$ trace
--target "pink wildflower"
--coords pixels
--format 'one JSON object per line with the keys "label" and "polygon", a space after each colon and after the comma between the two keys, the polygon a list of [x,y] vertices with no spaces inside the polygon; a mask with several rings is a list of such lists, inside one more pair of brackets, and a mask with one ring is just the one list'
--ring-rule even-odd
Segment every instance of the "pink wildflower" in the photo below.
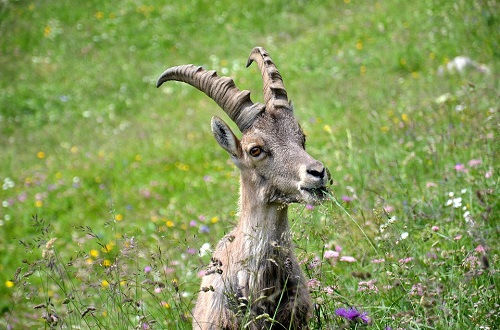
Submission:
{"label": "pink wildflower", "polygon": [[412,286],[410,293],[410,295],[415,296],[415,295],[422,296],[424,295],[424,288],[422,284],[423,283],[417,283]]}
{"label": "pink wildflower", "polygon": [[372,292],[377,293],[379,290],[375,284],[376,282],[376,280],[372,279],[373,280],[365,281],[360,281],[358,284],[358,292]]}
{"label": "pink wildflower", "polygon": [[311,288],[318,287],[322,284],[321,283],[318,279],[314,278],[315,279],[310,279],[307,284],[308,287]]}
{"label": "pink wildflower", "polygon": [[325,250],[324,257],[325,259],[338,258],[340,256],[339,252],[331,250],[327,250],[326,252]]}
{"label": "pink wildflower", "polygon": [[435,232],[439,231],[440,228],[437,226],[433,226],[432,225],[431,230]]}
{"label": "pink wildflower", "polygon": [[482,245],[478,245],[475,249],[476,252],[480,253],[484,253],[485,251],[484,247]]}
{"label": "pink wildflower", "polygon": [[384,207],[384,211],[387,213],[389,213],[393,211],[394,209],[395,208],[391,205],[387,205]]}
{"label": "pink wildflower", "polygon": [[404,264],[411,262],[414,258],[412,257],[406,257],[408,258],[399,259],[399,261],[397,262]]}
{"label": "pink wildflower", "polygon": [[386,260],[383,258],[379,259],[374,259],[373,258],[372,263],[382,263]]}
{"label": "pink wildflower", "polygon": [[333,288],[335,287],[329,286],[328,286],[323,289],[325,293],[329,295],[333,295],[335,289]]}
{"label": "pink wildflower", "polygon": [[174,268],[170,267],[164,267],[163,270],[165,274],[170,274],[174,272],[175,270]]}
{"label": "pink wildflower", "polygon": [[481,264],[478,257],[473,255],[468,255],[470,256],[466,257],[462,263],[463,264],[461,265],[467,269],[475,269],[481,265]]}
{"label": "pink wildflower", "polygon": [[438,185],[436,183],[432,182],[427,182],[426,184],[426,188],[437,187]]}
{"label": "pink wildflower", "polygon": [[480,159],[471,159],[468,163],[469,166],[472,167],[476,167],[482,164],[482,160]]}
{"label": "pink wildflower", "polygon": [[340,261],[351,262],[349,263],[356,262],[356,259],[354,257],[350,256],[342,256],[340,259]]}

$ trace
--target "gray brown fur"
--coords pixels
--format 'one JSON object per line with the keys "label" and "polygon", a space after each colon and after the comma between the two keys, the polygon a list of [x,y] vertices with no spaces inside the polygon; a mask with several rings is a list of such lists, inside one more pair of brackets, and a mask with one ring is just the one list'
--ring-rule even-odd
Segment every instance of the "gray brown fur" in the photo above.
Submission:
{"label": "gray brown fur", "polygon": [[212,117],[212,131],[219,145],[227,151],[240,171],[240,192],[239,221],[236,227],[219,242],[204,275],[193,316],[193,329],[305,329],[312,312],[312,304],[305,278],[294,254],[287,214],[289,203],[317,203],[326,199],[327,169],[305,151],[305,137],[295,118],[280,74],[264,48],[257,47],[252,50],[248,63],[257,62],[263,78],[265,104],[253,103],[248,91],[240,91],[229,77],[219,78],[214,72],[190,65],[171,68],[164,72],[157,83],[159,87],[164,81],[175,80],[185,82],[199,89],[215,100],[236,124],[243,133],[240,141],[225,122],[217,117]]}

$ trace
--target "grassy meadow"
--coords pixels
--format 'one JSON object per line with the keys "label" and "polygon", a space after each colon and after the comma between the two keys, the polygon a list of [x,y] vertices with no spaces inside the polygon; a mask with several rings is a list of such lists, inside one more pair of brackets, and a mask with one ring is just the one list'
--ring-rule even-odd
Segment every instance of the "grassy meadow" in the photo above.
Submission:
{"label": "grassy meadow", "polygon": [[[239,88],[251,90],[254,102],[262,100],[262,82],[256,65],[245,69],[247,57],[254,45],[267,48],[282,75],[298,119],[308,137],[308,152],[330,169],[332,201],[318,206],[292,205],[290,217],[298,257],[302,263],[315,304],[310,329],[497,329],[500,322],[500,208],[499,204],[500,4],[490,0],[421,1],[259,0],[245,2],[192,0],[178,1],[0,1],[0,285],[0,329],[190,329],[190,312],[199,290],[200,276],[210,259],[209,249],[237,223],[238,171],[212,137],[209,120],[214,114],[230,121],[211,99],[188,85],[171,82],[156,90],[156,78],[169,66],[193,63],[233,78]],[[460,71],[447,69],[456,56],[466,56],[483,66]]]}

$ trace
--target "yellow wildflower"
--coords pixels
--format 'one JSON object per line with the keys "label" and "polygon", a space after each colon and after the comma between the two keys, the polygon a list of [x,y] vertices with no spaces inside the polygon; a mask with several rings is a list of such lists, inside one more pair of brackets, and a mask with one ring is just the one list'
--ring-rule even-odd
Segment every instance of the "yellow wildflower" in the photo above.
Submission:
{"label": "yellow wildflower", "polygon": [[46,26],[44,29],[44,37],[46,37],[46,38],[50,36],[51,34],[52,29],[51,28],[50,26]]}
{"label": "yellow wildflower", "polygon": [[107,253],[111,251],[116,244],[114,243],[116,242],[111,242],[102,247],[101,251],[105,253]]}

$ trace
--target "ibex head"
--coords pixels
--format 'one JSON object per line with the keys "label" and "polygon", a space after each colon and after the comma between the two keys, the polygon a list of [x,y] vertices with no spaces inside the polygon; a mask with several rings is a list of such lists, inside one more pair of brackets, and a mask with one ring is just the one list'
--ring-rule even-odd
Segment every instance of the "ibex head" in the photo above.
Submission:
{"label": "ibex head", "polygon": [[282,78],[268,53],[262,47],[257,47],[252,50],[247,63],[247,68],[254,60],[258,65],[263,78],[265,104],[253,103],[250,98],[250,92],[246,90],[240,91],[229,77],[217,77],[216,71],[207,71],[202,68],[191,65],[176,66],[166,70],[160,77],[157,83],[157,87],[170,80],[175,80],[187,83],[204,92],[220,106],[236,124],[242,133],[241,140],[237,138],[226,123],[218,117],[212,117],[212,130],[216,140],[230,155],[236,165],[240,169],[244,185],[251,185],[262,201],[269,203],[316,203],[326,198],[328,173],[323,164],[312,157],[305,151],[305,136],[293,114],[293,108],[287,97]]}

